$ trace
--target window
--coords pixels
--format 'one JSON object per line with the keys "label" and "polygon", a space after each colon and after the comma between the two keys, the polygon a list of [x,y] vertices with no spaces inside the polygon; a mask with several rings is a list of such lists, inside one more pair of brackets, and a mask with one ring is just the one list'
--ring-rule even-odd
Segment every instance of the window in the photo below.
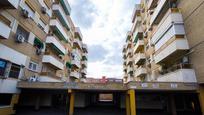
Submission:
{"label": "window", "polygon": [[39,18],[38,26],[40,29],[44,31],[45,29],[46,24],[40,19]]}
{"label": "window", "polygon": [[4,76],[5,71],[7,62],[3,60],[0,60],[0,76]]}
{"label": "window", "polygon": [[38,67],[38,64],[34,62],[31,61],[29,64],[29,70],[34,71],[36,72]]}
{"label": "window", "polygon": [[19,25],[17,28],[16,34],[18,34],[16,35],[20,34],[25,38],[25,42],[28,42],[29,32],[27,32],[24,28]]}
{"label": "window", "polygon": [[9,75],[10,78],[14,78],[18,79],[20,71],[20,66],[12,63]]}
{"label": "window", "polygon": [[32,8],[27,4],[29,3],[25,3],[24,8],[26,10],[29,12],[29,18],[30,16],[32,20],[33,19],[34,21],[35,13]]}

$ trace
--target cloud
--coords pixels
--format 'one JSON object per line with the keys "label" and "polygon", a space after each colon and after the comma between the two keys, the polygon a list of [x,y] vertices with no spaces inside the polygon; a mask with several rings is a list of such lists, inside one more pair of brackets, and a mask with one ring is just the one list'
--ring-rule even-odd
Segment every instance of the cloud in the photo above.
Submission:
{"label": "cloud", "polygon": [[83,36],[84,36],[83,41],[88,45],[89,49],[88,60],[89,60],[88,65],[88,77],[93,77],[98,78],[102,76],[121,78],[123,77],[123,72],[122,67],[123,69],[122,61],[123,63],[122,54],[122,46],[124,45],[127,31],[131,30],[131,19],[133,11],[135,4],[139,2],[139,0],[69,0],[72,10],[71,16],[75,24],[81,28]]}
{"label": "cloud", "polygon": [[104,60],[106,55],[108,52],[103,46],[99,45],[93,45],[89,46],[89,48],[88,52],[89,50],[88,54],[89,60],[91,62],[101,61]]}
{"label": "cloud", "polygon": [[72,6],[71,7],[73,12],[71,14],[73,18],[78,25],[80,25],[80,27],[86,28],[90,28],[94,22],[95,18],[95,17],[97,14],[97,10],[94,5],[93,3],[88,0],[77,0],[77,3],[76,1],[71,3],[74,3],[70,5]]}

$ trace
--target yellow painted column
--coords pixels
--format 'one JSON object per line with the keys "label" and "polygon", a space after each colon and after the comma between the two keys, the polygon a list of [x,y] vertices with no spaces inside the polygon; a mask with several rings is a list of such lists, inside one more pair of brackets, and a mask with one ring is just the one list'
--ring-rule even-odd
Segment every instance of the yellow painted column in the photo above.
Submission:
{"label": "yellow painted column", "polygon": [[130,111],[131,115],[136,115],[136,107],[135,94],[135,90],[132,89],[127,92],[129,92],[130,100]]}
{"label": "yellow painted column", "polygon": [[204,86],[200,86],[199,89],[199,99],[202,113],[204,115]]}
{"label": "yellow painted column", "polygon": [[69,111],[69,115],[74,115],[74,93],[73,90],[70,94],[70,104]]}
{"label": "yellow painted column", "polygon": [[128,92],[126,95],[126,101],[125,99],[126,103],[126,115],[130,115],[130,98]]}
{"label": "yellow painted column", "polygon": [[11,101],[11,104],[10,104],[12,108],[12,114],[16,114],[14,113],[17,111],[13,110],[15,104],[18,104],[20,94],[13,94]]}

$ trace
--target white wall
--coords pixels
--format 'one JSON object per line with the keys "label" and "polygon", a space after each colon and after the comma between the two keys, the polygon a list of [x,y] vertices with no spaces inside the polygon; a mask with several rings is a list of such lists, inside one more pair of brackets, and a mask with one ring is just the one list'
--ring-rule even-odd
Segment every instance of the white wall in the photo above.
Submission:
{"label": "white wall", "polygon": [[17,81],[18,80],[9,78],[7,79],[0,79],[0,93],[20,93],[20,90],[16,88],[17,82]]}
{"label": "white wall", "polygon": [[1,48],[0,54],[0,58],[3,58],[1,59],[7,60],[11,62],[19,65],[23,65],[26,66],[26,62],[28,58],[27,56],[17,51],[6,46],[2,44],[0,44],[0,50]]}
{"label": "white wall", "polygon": [[193,69],[180,69],[173,72],[165,74],[167,75],[160,76],[157,80],[157,81],[166,82],[197,82],[195,72]]}

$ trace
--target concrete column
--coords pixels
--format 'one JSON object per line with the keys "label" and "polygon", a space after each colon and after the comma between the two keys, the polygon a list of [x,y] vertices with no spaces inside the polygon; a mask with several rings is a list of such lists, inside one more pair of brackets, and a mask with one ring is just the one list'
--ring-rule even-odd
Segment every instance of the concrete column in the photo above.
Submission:
{"label": "concrete column", "polygon": [[40,106],[40,97],[39,94],[36,98],[35,109],[35,110],[39,110]]}
{"label": "concrete column", "polygon": [[126,101],[125,99],[126,103],[126,115],[130,115],[130,99],[129,94],[126,94]]}
{"label": "concrete column", "polygon": [[74,95],[75,97],[73,90],[70,94],[70,104],[69,111],[69,115],[74,115]]}
{"label": "concrete column", "polygon": [[135,90],[132,89],[128,91],[130,96],[130,111],[131,115],[136,115],[136,105],[135,94]]}
{"label": "concrete column", "polygon": [[199,98],[201,110],[203,115],[204,115],[204,86],[200,86],[199,89]]}
{"label": "concrete column", "polygon": [[171,113],[173,115],[177,115],[175,102],[174,95],[171,94],[170,97],[170,101],[169,99],[170,103],[170,107]]}
{"label": "concrete column", "polygon": [[14,109],[14,105],[18,103],[19,99],[19,96],[21,95],[17,94],[13,94],[10,105],[13,109],[12,110],[12,114],[16,114],[14,113],[17,111],[13,110]]}

